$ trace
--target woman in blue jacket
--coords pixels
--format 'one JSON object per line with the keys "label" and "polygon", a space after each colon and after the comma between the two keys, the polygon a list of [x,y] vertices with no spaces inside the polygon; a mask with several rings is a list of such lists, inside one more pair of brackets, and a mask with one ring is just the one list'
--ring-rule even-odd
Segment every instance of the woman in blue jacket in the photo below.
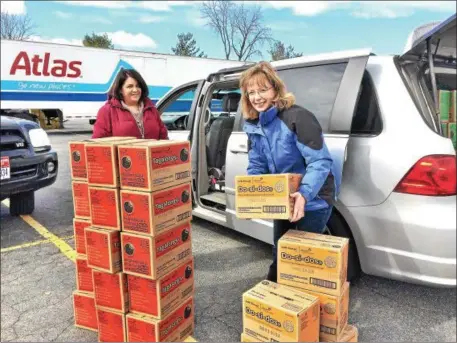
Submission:
{"label": "woman in blue jacket", "polygon": [[321,127],[315,116],[303,107],[296,105],[294,95],[287,92],[284,84],[271,65],[267,62],[260,62],[244,72],[240,80],[242,109],[243,115],[245,120],[244,129],[248,136],[248,153],[249,161],[247,175],[293,173],[298,173],[303,175],[301,183],[297,192],[291,195],[295,202],[293,214],[289,220],[274,220],[274,234],[273,261],[270,267],[267,278],[271,281],[277,282],[277,241],[290,229],[295,229],[318,233],[323,232],[331,214],[339,186],[336,182],[332,159],[324,140]]}

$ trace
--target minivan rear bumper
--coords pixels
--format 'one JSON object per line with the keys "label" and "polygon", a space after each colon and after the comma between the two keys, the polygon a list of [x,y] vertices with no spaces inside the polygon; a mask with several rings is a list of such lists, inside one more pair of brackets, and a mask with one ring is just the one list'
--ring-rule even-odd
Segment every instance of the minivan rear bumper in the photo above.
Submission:
{"label": "minivan rear bumper", "polygon": [[354,232],[362,269],[366,273],[414,283],[444,287],[456,287],[456,196],[432,197],[392,193],[385,202],[376,206],[347,208],[358,232]]}

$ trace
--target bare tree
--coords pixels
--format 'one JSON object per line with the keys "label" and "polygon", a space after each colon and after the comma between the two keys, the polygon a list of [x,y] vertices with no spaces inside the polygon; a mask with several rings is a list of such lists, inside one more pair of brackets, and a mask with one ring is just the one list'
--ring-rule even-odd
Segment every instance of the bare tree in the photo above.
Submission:
{"label": "bare tree", "polygon": [[211,0],[203,3],[201,7],[201,13],[203,18],[207,20],[207,25],[213,29],[220,37],[223,44],[225,53],[226,59],[230,58],[232,46],[233,28],[232,22],[233,22],[232,16],[235,4],[230,1]]}
{"label": "bare tree", "polygon": [[264,25],[262,12],[260,6],[257,6],[249,8],[242,3],[236,5],[233,20],[233,27],[234,27],[232,39],[232,45],[234,52],[238,58],[239,61],[243,60],[244,61],[255,55],[262,55],[260,49],[263,44],[270,41],[272,39],[271,34],[271,30]]}
{"label": "bare tree", "polygon": [[18,40],[27,40],[33,33],[34,26],[29,16],[27,15],[23,15],[13,14],[5,12],[1,12],[1,18],[0,16],[1,26],[0,33],[1,39]]}
{"label": "bare tree", "polygon": [[213,29],[220,37],[224,47],[226,59],[229,59],[233,50],[239,61],[245,61],[255,55],[262,55],[260,49],[264,43],[271,41],[271,31],[263,22],[263,16],[260,6],[247,7],[242,3],[220,0],[211,0],[203,3],[201,7],[201,13],[203,18],[207,20],[207,25]]}

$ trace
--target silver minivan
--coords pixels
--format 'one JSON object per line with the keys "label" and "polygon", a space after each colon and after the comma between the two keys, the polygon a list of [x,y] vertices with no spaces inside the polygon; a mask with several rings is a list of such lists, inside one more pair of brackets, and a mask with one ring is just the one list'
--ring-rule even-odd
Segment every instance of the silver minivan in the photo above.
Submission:
{"label": "silver minivan", "polygon": [[[313,112],[324,130],[326,142],[342,179],[342,186],[334,212],[328,223],[328,234],[350,237],[350,247],[348,279],[353,280],[360,272],[415,283],[449,287],[456,287],[456,153],[451,141],[442,133],[437,111],[438,89],[456,89],[456,41],[455,36],[456,16],[454,15],[417,40],[405,54],[394,56],[377,56],[369,50],[347,51],[303,57],[273,62],[274,66],[290,91],[294,93],[298,104]],[[245,175],[248,163],[247,136],[242,130],[243,120],[240,110],[239,77],[248,65],[221,70],[202,79],[175,88],[157,103],[159,111],[164,114],[172,103],[193,97],[183,130],[170,131],[170,139],[189,139],[191,143],[194,215],[271,244],[273,240],[272,220],[241,220],[236,217],[234,180],[236,175]]]}

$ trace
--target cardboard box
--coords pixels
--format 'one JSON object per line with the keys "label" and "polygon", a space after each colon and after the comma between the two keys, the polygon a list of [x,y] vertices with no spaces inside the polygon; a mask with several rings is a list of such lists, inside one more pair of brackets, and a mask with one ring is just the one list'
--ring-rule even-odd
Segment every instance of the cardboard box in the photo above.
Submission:
{"label": "cardboard box", "polygon": [[84,255],[86,254],[85,239],[85,228],[91,226],[91,222],[90,220],[74,218],[73,221],[74,235],[75,249],[77,254],[81,254]]}
{"label": "cardboard box", "polygon": [[259,340],[255,338],[249,336],[243,333],[241,333],[241,340],[239,341],[244,342],[259,342]]}
{"label": "cardboard box", "polygon": [[236,214],[238,218],[243,219],[261,218],[264,219],[288,219],[292,216],[294,201],[290,196],[292,193],[296,192],[299,187],[302,177],[300,174],[273,174],[271,175],[241,176],[235,176],[236,184],[236,189],[235,193],[236,197]]}
{"label": "cardboard box", "polygon": [[159,320],[149,316],[145,316],[131,313],[127,314],[127,341],[132,342],[181,342],[189,336],[193,335],[194,325],[194,302],[192,297],[190,297],[176,310],[166,317],[165,319]]}
{"label": "cardboard box", "polygon": [[78,291],[74,291],[73,294],[74,316],[75,322],[75,326],[93,331],[98,331],[98,326],[94,295],[90,293]]}
{"label": "cardboard box", "polygon": [[192,255],[191,232],[191,226],[190,222],[186,222],[162,234],[155,237],[141,235],[123,232],[121,233],[122,251],[122,267],[124,272],[128,274],[153,279],[157,279],[162,277],[170,272],[185,261]]}
{"label": "cardboard box", "polygon": [[449,132],[448,131],[448,136],[451,140],[455,149],[457,149],[457,123],[453,122],[448,124],[448,128]]}
{"label": "cardboard box", "polygon": [[120,272],[112,274],[101,271],[93,270],[93,279],[95,299],[97,307],[102,307],[123,313],[129,312],[129,298],[127,280],[127,274]]}
{"label": "cardboard box", "polygon": [[441,127],[443,134],[444,137],[449,137],[449,133],[448,124],[447,122],[441,122]]}
{"label": "cardboard box", "polygon": [[87,168],[86,153],[85,149],[87,144],[96,143],[104,143],[112,141],[118,141],[131,140],[136,138],[134,137],[105,137],[103,138],[94,138],[77,141],[73,141],[69,142],[70,164],[71,178],[74,180],[84,181],[87,182]]}
{"label": "cardboard box", "polygon": [[320,341],[333,341],[338,340],[344,330],[348,321],[349,303],[349,282],[345,282],[342,290],[342,294],[338,296],[330,295],[324,293],[306,290],[305,292],[318,297],[320,302]]}
{"label": "cardboard box", "polygon": [[84,255],[77,254],[75,262],[76,264],[76,276],[77,290],[88,292],[93,292],[94,290],[93,279],[92,274],[92,270],[87,264],[87,257]]}
{"label": "cardboard box", "polygon": [[450,119],[451,109],[451,97],[452,95],[451,91],[443,90],[439,90],[439,102],[440,120],[443,122],[449,122],[451,118]]}
{"label": "cardboard box", "polygon": [[105,230],[92,227],[88,227],[86,230],[86,246],[88,266],[92,268],[114,274],[121,271],[121,266],[120,235],[120,231]]}
{"label": "cardboard box", "polygon": [[133,144],[145,141],[131,137],[119,137],[115,140],[101,141],[95,141],[87,142],[85,148],[86,155],[87,175],[88,183],[93,186],[106,187],[119,187],[118,155],[117,146],[121,144]]}
{"label": "cardboard box", "polygon": [[342,288],[347,279],[347,266],[349,242],[348,238],[313,233],[295,230],[289,230],[286,234],[281,237],[278,242],[278,283],[308,290],[321,292],[333,295],[340,295],[342,292]]}
{"label": "cardboard box", "polygon": [[89,187],[87,182],[77,181],[73,181],[72,184],[73,206],[74,206],[74,217],[81,219],[86,219],[91,220],[90,214],[89,191],[88,187]]}
{"label": "cardboard box", "polygon": [[319,342],[319,299],[314,296],[289,287],[265,280],[259,283],[243,294],[243,333],[259,341],[300,342]]}
{"label": "cardboard box", "polygon": [[177,308],[187,298],[193,295],[194,289],[194,260],[192,256],[188,261],[181,265],[165,276],[157,280],[152,280],[137,276],[128,275],[128,283],[130,306],[130,312],[139,314],[148,315],[160,319],[165,317]]}
{"label": "cardboard box", "polygon": [[342,342],[358,342],[358,329],[356,326],[348,324],[345,328],[339,340]]}
{"label": "cardboard box", "polygon": [[457,91],[455,90],[452,91],[451,101],[450,112],[450,116],[449,121],[451,122],[455,122],[457,119]]}
{"label": "cardboard box", "polygon": [[70,164],[71,178],[74,180],[84,181],[87,182],[87,171],[85,150],[85,146],[86,142],[84,141],[69,141]]}
{"label": "cardboard box", "polygon": [[98,338],[99,342],[126,342],[126,317],[124,313],[115,311],[105,308],[96,306],[98,325]]}
{"label": "cardboard box", "polygon": [[358,342],[358,330],[356,326],[348,324],[345,327],[338,339],[339,340],[328,340],[328,342]]}
{"label": "cardboard box", "polygon": [[119,155],[119,162],[120,180],[121,188],[125,189],[151,192],[163,189],[191,181],[190,143],[186,141],[161,140],[157,141],[149,141],[141,144],[129,145],[121,145],[118,147]]}
{"label": "cardboard box", "polygon": [[89,195],[91,215],[91,221],[92,225],[101,228],[121,231],[120,200],[119,190],[115,188],[105,188],[89,186]]}
{"label": "cardboard box", "polygon": [[127,190],[121,190],[121,200],[122,208],[121,212],[122,224],[122,231],[140,233],[155,236],[164,232],[184,222],[190,221],[192,217],[191,187],[189,182],[181,185],[172,187],[164,190],[152,193]]}

